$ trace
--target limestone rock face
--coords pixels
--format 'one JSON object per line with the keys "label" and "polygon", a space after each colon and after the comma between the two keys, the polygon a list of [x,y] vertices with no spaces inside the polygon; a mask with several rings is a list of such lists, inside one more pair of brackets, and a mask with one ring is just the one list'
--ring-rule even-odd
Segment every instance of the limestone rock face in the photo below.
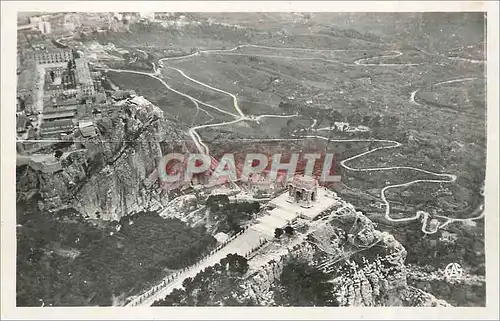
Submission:
{"label": "limestone rock face", "polygon": [[280,256],[278,260],[271,260],[261,267],[261,268],[248,278],[244,285],[247,291],[248,297],[253,299],[258,305],[269,306],[274,304],[274,295],[273,290],[276,284],[276,282],[280,277],[286,263],[292,259],[297,259],[309,261],[312,261],[315,250],[311,244],[307,242],[303,242],[303,243],[291,249],[288,254]]}
{"label": "limestone rock face", "polygon": [[155,210],[163,207],[168,199],[166,191],[161,189],[157,179],[156,168],[160,159],[172,146],[167,146],[166,141],[175,142],[183,141],[185,137],[180,131],[174,128],[173,123],[161,117],[161,110],[153,105],[146,108],[130,104],[124,107],[123,111],[113,116],[95,121],[98,135],[92,138],[76,137],[78,142],[61,159],[62,170],[51,173],[44,173],[25,166],[17,176],[18,195],[22,195],[31,190],[38,190],[42,199],[39,204],[41,208],[54,210],[66,207],[73,207],[84,216],[109,220],[117,220],[124,216],[144,209]]}
{"label": "limestone rock face", "polygon": [[[335,226],[325,226],[313,232],[314,242],[306,241],[295,247],[278,259],[271,260],[253,273],[244,284],[248,298],[252,299],[259,305],[269,306],[274,304],[274,290],[280,278],[284,265],[292,259],[299,259],[326,271],[332,275],[330,282],[336,285],[336,291],[332,295],[336,298],[339,305],[357,307],[368,306],[447,306],[446,302],[437,299],[424,291],[411,287],[407,283],[407,270],[405,265],[406,251],[403,246],[390,234],[376,230],[375,225],[361,213],[356,213],[352,215],[347,215],[339,220],[346,220]],[[333,269],[324,267],[318,260],[318,254],[337,257],[339,252],[325,247],[329,239],[335,241],[330,243],[333,247],[339,246],[338,242],[344,242],[344,247],[354,245],[363,251],[372,251],[366,257],[353,255],[339,260],[344,264],[336,264]],[[338,235],[351,234],[351,238],[343,238]],[[360,235],[366,236],[360,239]]]}

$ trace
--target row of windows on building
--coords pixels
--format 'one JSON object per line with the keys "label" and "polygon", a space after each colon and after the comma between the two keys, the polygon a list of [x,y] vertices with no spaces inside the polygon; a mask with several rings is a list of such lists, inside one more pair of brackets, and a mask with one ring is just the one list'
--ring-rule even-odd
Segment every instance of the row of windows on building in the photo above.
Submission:
{"label": "row of windows on building", "polygon": [[93,84],[89,85],[80,85],[75,89],[66,89],[62,87],[58,88],[53,88],[45,91],[44,94],[46,96],[58,96],[64,94],[82,95],[86,95],[93,96],[96,92],[95,88]]}
{"label": "row of windows on building", "polygon": [[29,52],[25,54],[25,59],[35,60],[39,64],[45,64],[58,63],[67,62],[73,59],[73,54],[71,50],[61,49],[63,50],[49,51],[35,51]]}

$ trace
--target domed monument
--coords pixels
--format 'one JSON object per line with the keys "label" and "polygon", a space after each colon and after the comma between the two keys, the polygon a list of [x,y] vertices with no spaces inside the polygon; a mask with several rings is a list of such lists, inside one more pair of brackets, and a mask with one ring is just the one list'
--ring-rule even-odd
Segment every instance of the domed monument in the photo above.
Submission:
{"label": "domed monument", "polygon": [[309,208],[313,206],[316,201],[317,193],[318,181],[314,178],[310,176],[304,175],[296,175],[288,184],[288,202],[292,203],[296,203],[305,208]]}

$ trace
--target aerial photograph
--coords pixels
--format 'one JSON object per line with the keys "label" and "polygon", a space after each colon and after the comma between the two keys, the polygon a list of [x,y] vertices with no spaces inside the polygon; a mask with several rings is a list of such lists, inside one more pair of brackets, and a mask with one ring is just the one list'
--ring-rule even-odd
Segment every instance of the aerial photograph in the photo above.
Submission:
{"label": "aerial photograph", "polygon": [[342,307],[486,307],[486,278],[484,206],[486,167],[486,12],[19,12],[17,16],[16,170],[16,307],[169,307],[173,306]]}

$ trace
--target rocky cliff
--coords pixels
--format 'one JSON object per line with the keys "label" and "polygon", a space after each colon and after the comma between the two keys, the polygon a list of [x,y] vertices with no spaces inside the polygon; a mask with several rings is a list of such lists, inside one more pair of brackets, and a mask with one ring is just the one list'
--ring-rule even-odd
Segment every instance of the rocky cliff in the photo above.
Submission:
{"label": "rocky cliff", "polygon": [[[430,294],[407,285],[407,270],[405,265],[406,251],[402,245],[390,234],[377,230],[372,222],[358,211],[336,218],[327,224],[321,226],[310,234],[306,241],[290,249],[288,253],[271,260],[250,275],[245,283],[246,294],[259,305],[269,306],[274,304],[274,291],[279,285],[279,281],[284,267],[292,260],[304,261],[329,275],[331,283],[335,284],[335,296],[339,306],[448,306],[445,301],[437,299]],[[326,243],[330,244],[329,249],[323,246]],[[322,245],[321,237],[327,242]]]}
{"label": "rocky cliff", "polygon": [[[18,197],[22,197],[32,190],[38,191],[41,196],[40,207],[53,210],[68,207],[73,207],[84,216],[109,220],[116,220],[123,216],[142,209],[160,209],[168,199],[166,192],[159,187],[156,172],[156,167],[160,158],[172,148],[185,149],[184,143],[185,137],[174,123],[163,118],[161,110],[150,103],[135,104],[131,101],[125,101],[111,113],[95,121],[96,133],[95,137],[84,137],[77,129],[72,138],[75,143],[65,149],[59,160],[61,169],[51,172],[43,171],[28,165],[18,168],[17,185]],[[44,150],[54,152],[53,146]]]}

